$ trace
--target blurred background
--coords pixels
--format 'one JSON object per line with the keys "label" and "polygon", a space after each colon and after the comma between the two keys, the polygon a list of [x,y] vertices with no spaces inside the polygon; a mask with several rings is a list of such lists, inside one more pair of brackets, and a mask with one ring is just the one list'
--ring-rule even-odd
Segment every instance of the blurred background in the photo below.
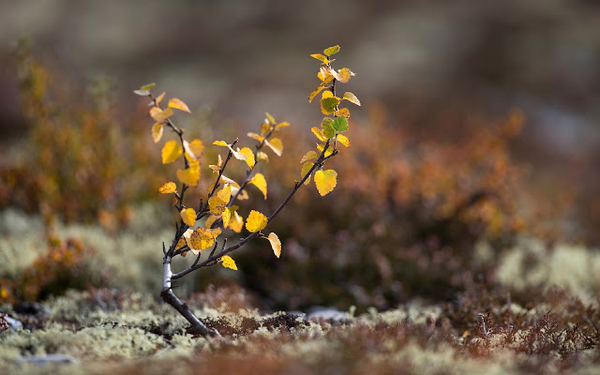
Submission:
{"label": "blurred background", "polygon": [[[386,307],[417,295],[446,299],[477,281],[495,281],[499,256],[524,233],[548,244],[567,241],[593,247],[600,243],[600,1],[510,0],[499,2],[451,1],[208,1],[5,1],[0,4],[0,126],[3,176],[0,195],[3,207],[15,207],[66,222],[98,222],[112,230],[131,221],[134,205],[151,200],[167,169],[154,168],[154,174],[140,172],[157,162],[158,149],[148,139],[150,120],[132,90],[154,81],[158,90],[185,100],[196,116],[181,121],[204,136],[241,134],[260,125],[265,111],[294,125],[294,133],[286,140],[291,157],[300,158],[303,145],[294,135],[305,134],[322,119],[318,106],[305,100],[316,84],[317,62],[308,56],[334,44],[342,45],[336,67],[348,67],[357,74],[347,88],[360,98],[364,106],[352,109],[353,146],[334,165],[341,175],[340,188],[325,200],[327,209],[309,192],[290,208],[277,228],[292,258],[279,263],[246,255],[246,267],[237,282],[261,295],[268,306],[300,307],[318,303]],[[310,280],[326,269],[339,286],[310,286]],[[286,174],[288,164],[272,162],[273,176],[296,178],[297,171]],[[86,160],[79,160],[86,139],[93,145]],[[286,186],[273,183],[273,197],[284,193]],[[276,290],[266,281],[276,277],[283,281]],[[474,260],[473,253],[484,248],[488,255]],[[58,157],[56,147],[71,151]],[[71,125],[80,130],[62,134]],[[205,288],[209,275],[195,290]],[[98,201],[87,202],[90,192]]]}

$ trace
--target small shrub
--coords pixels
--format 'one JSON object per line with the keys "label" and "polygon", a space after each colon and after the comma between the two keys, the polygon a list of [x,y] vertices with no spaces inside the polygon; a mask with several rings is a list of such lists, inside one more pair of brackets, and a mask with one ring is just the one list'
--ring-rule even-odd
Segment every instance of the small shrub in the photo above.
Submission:
{"label": "small shrub", "polygon": [[[263,231],[275,218],[303,185],[309,184],[312,178],[320,195],[325,196],[336,187],[338,173],[332,169],[323,169],[325,162],[339,153],[338,145],[349,147],[350,141],[343,133],[349,129],[348,119],[350,115],[349,109],[341,106],[346,101],[360,106],[358,98],[349,91],[338,97],[336,93],[336,83],[348,83],[355,74],[346,67],[336,71],[330,64],[335,60],[330,57],[340,51],[339,45],[310,56],[322,62],[318,75],[321,84],[309,95],[309,103],[321,93],[320,106],[324,117],[320,127],[310,129],[319,142],[315,150],[306,152],[300,161],[300,179],[272,213],[268,216],[253,208],[243,217],[239,206],[233,204],[247,199],[251,196],[245,189],[252,184],[261,194],[260,198],[267,199],[268,187],[264,174],[256,167],[269,161],[269,156],[265,151],[269,150],[278,157],[282,155],[283,145],[281,139],[275,136],[282,128],[289,126],[288,122],[277,122],[268,112],[257,133],[247,133],[248,137],[255,141],[254,150],[248,147],[238,148],[239,138],[229,143],[218,139],[211,144],[228,149],[226,157],[220,157],[209,167],[215,174],[206,192],[206,196],[198,202],[185,199],[187,190],[198,186],[201,178],[202,155],[206,146],[200,139],[187,140],[182,129],[176,126],[172,119],[174,109],[190,113],[188,106],[179,98],[170,98],[165,108],[161,107],[165,93],[155,96],[151,92],[155,84],[148,84],[133,92],[137,95],[150,98],[150,115],[155,122],[151,130],[153,140],[158,143],[162,139],[165,128],[175,133],[175,139],[166,141],[161,152],[163,165],[181,161],[184,168],[177,170],[176,176],[179,184],[171,181],[165,183],[158,189],[159,193],[174,196],[172,204],[182,219],[176,224],[175,234],[168,249],[163,242],[164,266],[163,285],[161,293],[163,300],[172,306],[189,321],[196,332],[203,335],[220,334],[216,330],[210,329],[196,317],[190,309],[173,292],[172,282],[201,268],[220,264],[226,268],[237,270],[237,264],[229,254],[257,237],[268,240],[276,257],[280,257],[282,249],[279,237],[274,231],[267,235]],[[171,266],[174,257],[186,256],[190,251],[196,258],[188,268],[174,273]],[[238,182],[225,175],[234,160],[241,161],[246,169],[245,176]],[[228,245],[228,237],[220,234],[227,232],[235,236],[245,229],[249,234]],[[201,261],[202,254],[210,251],[209,255]]]}
{"label": "small shrub", "polygon": [[84,289],[92,285],[94,281],[89,278],[90,271],[87,262],[93,254],[93,250],[87,247],[80,241],[74,238],[70,238],[65,241],[54,239],[49,242],[46,252],[36,258],[32,264],[26,268],[15,279],[0,279],[0,302],[37,301],[52,295],[61,295],[69,288]]}

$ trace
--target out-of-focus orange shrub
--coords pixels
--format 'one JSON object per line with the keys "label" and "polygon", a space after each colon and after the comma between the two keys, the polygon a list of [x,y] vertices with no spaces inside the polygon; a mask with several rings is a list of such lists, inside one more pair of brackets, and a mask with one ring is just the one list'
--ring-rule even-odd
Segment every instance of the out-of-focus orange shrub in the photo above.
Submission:
{"label": "out-of-focus orange shrub", "polygon": [[[385,308],[414,296],[447,299],[471,285],[488,279],[497,261],[498,252],[513,241],[516,234],[526,229],[520,198],[522,168],[511,160],[509,147],[510,139],[520,133],[525,117],[518,109],[496,123],[480,123],[467,126],[467,137],[450,136],[451,141],[433,140],[411,135],[406,129],[389,126],[381,109],[375,108],[368,123],[352,123],[348,136],[353,145],[331,164],[339,173],[337,194],[327,197],[325,204],[315,204],[301,195],[271,228],[285,238],[282,255],[287,260],[278,264],[254,251],[245,253],[243,277],[247,287],[257,291],[276,307],[298,308],[318,304],[337,304],[342,307],[352,304]],[[298,167],[282,160],[272,162],[270,173],[292,182],[300,177],[289,173]],[[486,257],[475,257],[476,244],[486,242],[493,253]],[[287,188],[270,184],[270,195]],[[287,142],[292,145],[285,152],[293,154],[298,143]]]}
{"label": "out-of-focus orange shrub", "polygon": [[23,208],[30,212],[40,212],[48,217],[58,216],[65,221],[99,222],[111,229],[130,221],[132,213],[129,203],[136,200],[153,197],[159,183],[151,155],[152,142],[147,137],[147,124],[130,122],[125,125],[117,118],[111,98],[111,83],[109,79],[98,80],[85,95],[68,86],[67,81],[49,73],[45,66],[33,57],[26,43],[22,43],[17,53],[22,104],[25,115],[30,124],[27,150],[19,162],[0,168],[0,207],[9,205]]}
{"label": "out-of-focus orange shrub", "polygon": [[26,268],[15,278],[0,278],[0,302],[31,301],[37,301],[51,295],[59,295],[64,293],[68,288],[84,289],[94,283],[90,276],[88,261],[93,254],[93,250],[84,246],[80,239],[70,238],[64,241],[55,238],[50,240],[46,252],[36,258],[32,264]]}

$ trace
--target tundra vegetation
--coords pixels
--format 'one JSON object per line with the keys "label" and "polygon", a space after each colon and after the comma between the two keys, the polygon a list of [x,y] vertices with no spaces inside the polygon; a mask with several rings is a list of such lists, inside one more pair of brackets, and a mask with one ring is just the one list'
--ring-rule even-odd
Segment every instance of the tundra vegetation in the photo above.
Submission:
{"label": "tundra vegetation", "polygon": [[232,126],[218,126],[210,115],[175,97],[155,93],[154,84],[136,90],[145,100],[133,118],[123,118],[122,101],[115,100],[110,79],[98,79],[83,96],[36,58],[25,43],[16,52],[24,113],[32,126],[24,145],[9,150],[0,172],[0,367],[9,373],[94,373],[235,372],[249,368],[261,373],[447,373],[484,372],[519,373],[596,372],[600,370],[600,278],[600,257],[596,249],[564,243],[557,223],[564,219],[569,198],[553,199],[535,193],[527,182],[527,169],[513,160],[510,145],[526,122],[525,114],[517,109],[498,119],[464,117],[462,131],[449,141],[425,130],[412,131],[387,117],[383,107],[363,100],[367,120],[355,121],[346,105],[361,104],[345,83],[354,75],[349,69],[333,69],[334,57],[343,56],[336,45],[312,56],[319,61],[318,86],[309,99],[318,99],[324,119],[309,132],[266,114],[257,131],[240,136]]}

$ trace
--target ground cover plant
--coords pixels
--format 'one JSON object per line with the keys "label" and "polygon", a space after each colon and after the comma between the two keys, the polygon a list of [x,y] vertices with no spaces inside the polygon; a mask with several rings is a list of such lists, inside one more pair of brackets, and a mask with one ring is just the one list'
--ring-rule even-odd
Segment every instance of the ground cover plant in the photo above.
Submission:
{"label": "ground cover plant", "polygon": [[[524,113],[516,110],[496,119],[465,120],[465,134],[446,141],[398,126],[377,106],[368,107],[368,120],[333,129],[334,118],[346,118],[330,85],[339,79],[323,73],[330,58],[324,53],[315,56],[322,64],[319,98],[324,116],[335,117],[310,132],[283,124],[267,115],[258,132],[236,140],[234,128],[215,135],[216,144],[200,143],[209,127],[179,126],[189,109],[184,102],[153,94],[155,87],[140,88],[150,104],[130,127],[101,125],[95,105],[69,108],[48,80],[41,92],[55,92],[41,101],[54,107],[25,105],[26,110],[36,109],[28,162],[3,168],[0,174],[5,209],[0,214],[0,368],[7,373],[237,373],[243,370],[264,374],[287,373],[593,373],[600,369],[600,300],[600,257],[594,248],[559,243],[560,234],[545,231],[536,209],[548,199],[533,200],[526,184],[526,169],[512,158],[510,145],[527,121]],[[25,193],[43,179],[62,181],[70,174],[58,163],[42,164],[42,151],[78,170],[80,186],[93,186],[96,159],[106,155],[107,190],[128,180],[132,185],[112,190],[119,203],[102,194],[83,195],[75,184],[44,192],[45,200]],[[336,170],[335,194],[330,194],[327,175],[314,179],[318,171]],[[112,126],[118,134],[114,143],[96,144]],[[351,139],[353,146],[334,159],[334,150]],[[160,289],[166,297],[183,313],[179,314],[158,297]],[[316,138],[321,148],[308,153]],[[146,122],[148,109],[156,124]],[[563,203],[551,201],[557,213]],[[37,91],[24,84],[24,94]],[[350,94],[343,103],[357,102]],[[121,151],[127,160],[112,157]],[[76,103],[67,93],[66,103]],[[303,186],[310,176],[313,186]]]}

